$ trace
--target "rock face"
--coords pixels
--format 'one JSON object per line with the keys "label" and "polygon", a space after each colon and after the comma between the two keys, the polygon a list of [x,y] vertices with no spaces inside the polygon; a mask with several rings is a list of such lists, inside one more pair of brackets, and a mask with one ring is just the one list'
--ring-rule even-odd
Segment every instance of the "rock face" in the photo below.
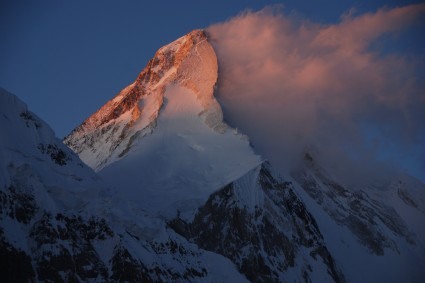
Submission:
{"label": "rock face", "polygon": [[339,272],[334,260],[328,250],[315,220],[293,189],[292,183],[283,181],[273,176],[269,164],[264,163],[244,176],[211,195],[207,202],[199,208],[192,222],[187,222],[178,218],[171,221],[169,225],[179,233],[202,248],[221,254],[231,259],[242,273],[252,282],[289,282],[301,280],[315,282],[319,280],[323,282],[345,282],[344,276]]}

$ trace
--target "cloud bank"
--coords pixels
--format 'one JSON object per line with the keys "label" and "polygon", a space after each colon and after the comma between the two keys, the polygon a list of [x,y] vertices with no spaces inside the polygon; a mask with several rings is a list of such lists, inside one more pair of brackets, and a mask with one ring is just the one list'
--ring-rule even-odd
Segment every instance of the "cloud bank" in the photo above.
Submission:
{"label": "cloud bank", "polygon": [[378,176],[386,167],[377,160],[389,160],[396,164],[398,159],[415,154],[409,161],[418,164],[425,159],[425,125],[425,85],[418,75],[420,69],[425,67],[424,58],[417,55],[407,56],[386,51],[384,38],[402,33],[410,26],[420,24],[420,19],[425,13],[425,3],[392,9],[383,8],[376,12],[355,16],[350,13],[342,16],[339,23],[326,25],[288,16],[272,6],[257,12],[246,12],[226,22],[209,26],[208,31],[219,61],[219,77],[217,97],[223,107],[225,117],[232,126],[237,127],[249,136],[257,151],[276,165],[287,168],[299,158],[306,148],[317,149],[317,158],[348,182]]}

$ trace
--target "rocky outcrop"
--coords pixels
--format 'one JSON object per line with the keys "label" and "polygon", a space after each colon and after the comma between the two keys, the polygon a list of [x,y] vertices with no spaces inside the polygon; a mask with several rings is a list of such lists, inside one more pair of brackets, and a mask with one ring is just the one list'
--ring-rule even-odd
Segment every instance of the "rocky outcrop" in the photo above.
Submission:
{"label": "rocky outcrop", "polygon": [[187,222],[179,218],[173,220],[169,224],[174,230],[202,248],[224,255],[233,261],[241,272],[252,282],[284,282],[302,278],[306,282],[311,282],[314,274],[324,266],[327,271],[327,281],[344,282],[344,277],[339,271],[333,258],[327,249],[322,236],[314,218],[309,212],[295,192],[291,183],[283,181],[273,175],[268,164],[263,164],[246,175],[211,195],[207,202],[200,208],[191,222]]}
{"label": "rocky outcrop", "polygon": [[[52,213],[39,208],[29,208],[25,211],[17,209],[29,203],[34,203],[34,197],[21,195],[17,192],[9,189],[2,191],[0,238],[0,277],[3,282],[84,282],[100,281],[105,282],[156,282],[214,280],[215,276],[209,269],[209,262],[204,259],[204,252],[177,236],[171,231],[167,232],[155,240],[147,239],[142,235],[137,235],[121,228],[112,226],[107,219],[94,216],[83,216],[79,214],[63,212]],[[19,230],[19,238],[25,239],[26,249],[16,248],[23,243],[13,243],[13,239],[5,239],[3,229],[9,230],[13,227]],[[10,213],[18,210],[20,213]]]}
{"label": "rocky outcrop", "polygon": [[[3,282],[29,282],[33,281],[50,282],[88,282],[92,281],[131,282],[160,282],[180,280],[186,281],[205,277],[208,273],[206,267],[185,263],[191,259],[196,259],[200,254],[188,249],[185,244],[171,239],[164,241],[147,242],[140,238],[137,240],[139,247],[150,251],[153,257],[161,258],[161,254],[180,258],[179,264],[184,266],[183,270],[175,270],[173,264],[165,260],[150,264],[148,268],[139,257],[131,251],[127,245],[128,238],[133,236],[125,235],[114,232],[105,219],[93,216],[85,219],[79,215],[73,214],[58,213],[54,215],[41,209],[34,210],[21,211],[18,218],[13,214],[9,215],[8,211],[14,211],[16,206],[23,206],[28,200],[28,196],[16,198],[13,204],[6,201],[2,203],[3,210],[1,215],[3,224],[0,231],[0,276]],[[2,228],[9,229],[3,223],[8,219],[20,222],[21,237],[25,238],[29,246],[27,252],[17,248],[4,237]],[[112,253],[107,256],[101,256],[103,251],[99,248],[103,243],[108,243],[112,245]],[[2,192],[3,197],[12,198],[12,195],[16,196],[16,192]]]}
{"label": "rocky outcrop", "polygon": [[414,244],[414,240],[406,225],[397,213],[395,209],[382,202],[370,198],[366,192],[361,190],[352,192],[342,186],[328,177],[322,171],[316,164],[313,158],[308,154],[305,155],[306,166],[304,171],[297,171],[292,174],[301,186],[328,214],[339,225],[345,226],[357,237],[358,241],[368,248],[371,252],[377,255],[384,255],[386,247],[398,253],[398,247],[396,242],[382,228],[381,223],[394,234],[404,238],[407,243]]}

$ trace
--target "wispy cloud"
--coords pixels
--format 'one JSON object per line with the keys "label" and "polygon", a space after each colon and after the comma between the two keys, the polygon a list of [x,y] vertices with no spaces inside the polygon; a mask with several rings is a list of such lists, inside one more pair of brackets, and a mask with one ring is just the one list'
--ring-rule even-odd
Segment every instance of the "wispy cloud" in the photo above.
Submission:
{"label": "wispy cloud", "polygon": [[[338,168],[349,165],[347,160],[355,160],[361,164],[371,164],[364,170],[341,170],[340,175],[348,175],[353,179],[368,175],[366,171],[376,175],[374,168],[383,168],[381,163],[373,168],[378,156],[385,154],[394,158],[410,148],[418,148],[425,140],[425,83],[417,78],[418,67],[423,68],[425,64],[397,54],[383,53],[384,45],[381,50],[370,47],[384,35],[401,33],[425,14],[425,3],[398,8],[381,9],[376,12],[355,16],[349,13],[342,16],[340,23],[329,25],[318,24],[307,20],[294,19],[270,7],[257,12],[246,12],[226,22],[209,26],[208,31],[218,56],[220,69],[218,97],[231,124],[236,125],[249,135],[253,143],[264,156],[280,166],[292,164],[306,147],[318,147],[323,162]],[[425,155],[425,148],[420,154]]]}

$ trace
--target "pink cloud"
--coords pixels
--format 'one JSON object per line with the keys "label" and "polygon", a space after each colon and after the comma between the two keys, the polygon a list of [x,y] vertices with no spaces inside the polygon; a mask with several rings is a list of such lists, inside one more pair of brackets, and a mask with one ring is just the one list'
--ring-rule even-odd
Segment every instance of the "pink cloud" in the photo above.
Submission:
{"label": "pink cloud", "polygon": [[366,48],[370,42],[385,33],[398,32],[419,18],[425,11],[425,4],[416,4],[399,8],[389,9],[384,8],[379,10],[375,13],[369,13],[356,17],[349,15],[343,16],[340,24],[331,26],[321,29],[313,44],[318,46],[341,47],[344,52],[358,52]]}
{"label": "pink cloud", "polygon": [[[387,138],[399,143],[400,147],[413,146],[425,135],[422,123],[425,119],[425,92],[417,77],[414,61],[392,54],[382,55],[377,50],[371,51],[369,46],[385,34],[401,33],[408,26],[414,24],[425,12],[425,3],[392,9],[381,9],[376,12],[358,16],[344,15],[339,24],[323,25],[304,20],[294,20],[270,8],[257,12],[247,12],[228,21],[208,27],[208,31],[218,56],[220,68],[218,98],[224,107],[225,115],[230,123],[240,128],[250,136],[253,143],[262,154],[276,163],[281,163],[285,158],[290,163],[305,147],[314,146],[319,148],[323,156],[335,155],[336,149],[348,149],[360,159],[375,159],[376,148],[371,148],[365,132],[365,124],[379,133],[377,143],[382,145]],[[332,163],[340,162],[342,158],[333,158]]]}

